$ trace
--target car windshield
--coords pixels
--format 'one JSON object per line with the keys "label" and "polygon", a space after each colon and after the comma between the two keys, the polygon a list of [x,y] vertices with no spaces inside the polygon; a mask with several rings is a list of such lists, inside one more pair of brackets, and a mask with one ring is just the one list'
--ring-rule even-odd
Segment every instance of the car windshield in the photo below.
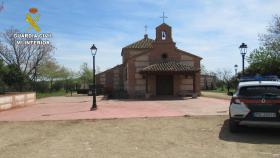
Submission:
{"label": "car windshield", "polygon": [[261,97],[280,97],[280,86],[247,86],[249,87],[244,87],[240,88],[239,92],[239,96],[246,97],[258,97],[256,98]]}

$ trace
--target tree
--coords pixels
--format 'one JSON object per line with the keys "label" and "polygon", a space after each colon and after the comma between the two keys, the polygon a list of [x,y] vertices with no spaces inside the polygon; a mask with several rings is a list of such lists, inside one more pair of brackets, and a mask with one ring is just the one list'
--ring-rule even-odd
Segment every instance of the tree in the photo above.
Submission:
{"label": "tree", "polygon": [[88,67],[87,63],[83,63],[80,68],[79,74],[80,78],[80,80],[82,84],[84,87],[84,89],[86,85],[92,82],[92,78],[93,74],[92,69],[88,68]]}
{"label": "tree", "polygon": [[217,84],[222,88],[223,91],[225,85],[227,88],[228,93],[231,86],[230,82],[231,84],[232,75],[232,71],[229,69],[218,69],[216,73],[215,73],[219,81]]}
{"label": "tree", "polygon": [[[9,28],[6,32],[2,33],[0,40],[0,59],[1,59],[8,65],[13,65],[20,71],[31,79],[34,80],[36,76],[36,71],[42,60],[46,58],[50,57],[54,49],[54,46],[50,44],[51,45],[31,45],[17,44],[17,42],[15,41],[21,40],[25,40],[27,39],[23,39],[17,38],[13,35],[21,32],[18,30],[13,28]],[[28,39],[31,40],[33,39]]]}
{"label": "tree", "polygon": [[206,68],[202,63],[201,66],[201,74],[205,75],[209,73],[208,72]]}
{"label": "tree", "polygon": [[0,94],[4,92],[6,88],[6,85],[4,81],[4,75],[6,74],[7,68],[3,61],[0,59]]}
{"label": "tree", "polygon": [[[0,94],[2,91],[2,93],[8,90],[10,91],[19,90],[17,91],[22,91],[23,86],[25,82],[29,82],[27,76],[17,69],[17,66],[13,64],[9,65],[6,65],[0,58]],[[27,86],[29,85],[24,85]]]}
{"label": "tree", "polygon": [[64,88],[66,92],[66,93],[70,90],[72,91],[75,87],[75,85],[74,80],[78,78],[76,73],[73,71],[68,69],[63,66],[62,66],[59,71],[60,76],[64,83],[62,84],[64,84]]}
{"label": "tree", "polygon": [[65,76],[64,72],[62,73],[63,70],[62,69],[54,59],[45,60],[39,67],[38,70],[38,78],[43,81],[48,81],[50,82],[50,86],[51,92],[53,89],[53,85],[54,81],[58,79],[63,77],[64,74]]}
{"label": "tree", "polygon": [[76,87],[77,80],[78,76],[77,75],[74,71],[70,70],[67,70],[67,76],[65,76],[64,81],[65,81],[65,85],[64,87],[67,93],[70,89],[72,95],[72,89],[73,91]]}
{"label": "tree", "polygon": [[253,50],[248,59],[249,66],[244,73],[253,75],[260,74],[262,75],[267,74],[272,74],[280,76],[280,18],[279,16],[275,16],[273,22],[267,30],[267,34],[261,35],[260,35],[259,39],[261,42],[261,46],[257,49]]}
{"label": "tree", "polygon": [[[2,77],[4,82],[8,87],[9,85],[10,90],[15,91],[13,90],[22,91],[24,87],[24,85],[27,86],[29,86],[23,83],[28,82],[29,82],[28,77],[20,71],[19,70],[15,64],[10,64],[12,65],[7,65],[4,72],[3,73],[3,77]],[[29,89],[28,87],[27,89]]]}
{"label": "tree", "polygon": [[47,60],[42,61],[44,62],[39,66],[38,71],[38,76],[40,81],[46,81],[50,83],[50,90],[53,91],[53,90],[57,91],[63,88],[67,92],[75,87],[75,85],[74,80],[79,77],[77,77],[76,73],[70,70],[65,67],[58,64],[55,59],[51,58]]}

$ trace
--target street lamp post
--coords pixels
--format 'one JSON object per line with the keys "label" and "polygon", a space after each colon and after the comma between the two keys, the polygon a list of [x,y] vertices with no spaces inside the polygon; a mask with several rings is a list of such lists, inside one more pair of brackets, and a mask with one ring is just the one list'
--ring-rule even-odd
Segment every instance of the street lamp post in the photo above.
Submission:
{"label": "street lamp post", "polygon": [[234,66],[235,71],[235,75],[237,75],[238,65],[236,63]]}
{"label": "street lamp post", "polygon": [[93,99],[92,106],[90,110],[93,111],[97,109],[96,100],[96,89],[95,74],[95,57],[97,50],[97,49],[94,44],[93,44],[91,48],[90,48],[93,59],[93,80],[92,93]]}
{"label": "street lamp post", "polygon": [[241,55],[242,55],[242,75],[244,75],[244,59],[247,52],[247,45],[244,43],[242,43],[239,47]]}

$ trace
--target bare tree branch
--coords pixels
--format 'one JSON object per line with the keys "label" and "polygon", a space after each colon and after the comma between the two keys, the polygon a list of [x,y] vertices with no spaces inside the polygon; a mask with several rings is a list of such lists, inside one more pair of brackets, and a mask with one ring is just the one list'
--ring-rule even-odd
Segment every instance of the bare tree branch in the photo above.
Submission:
{"label": "bare tree branch", "polygon": [[[13,64],[16,65],[19,70],[30,77],[30,78],[34,78],[35,69],[38,67],[43,59],[51,57],[54,47],[53,45],[31,45],[17,44],[16,40],[20,40],[16,38],[15,38],[14,34],[19,33],[21,33],[19,31],[13,28],[10,28],[10,29],[3,33],[2,32],[0,43],[0,59],[2,59],[5,63],[9,65]],[[30,40],[35,40],[33,39],[27,39]],[[26,40],[24,39],[19,39],[22,40]]]}

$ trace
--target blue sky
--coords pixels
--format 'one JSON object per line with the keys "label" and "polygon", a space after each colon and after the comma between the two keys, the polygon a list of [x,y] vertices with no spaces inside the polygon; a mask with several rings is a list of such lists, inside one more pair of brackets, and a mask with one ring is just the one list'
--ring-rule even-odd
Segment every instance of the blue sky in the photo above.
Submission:
{"label": "blue sky", "polygon": [[155,27],[162,23],[162,19],[159,18],[164,10],[167,16],[166,23],[173,27],[173,40],[177,43],[177,47],[202,57],[202,63],[209,70],[213,71],[224,68],[233,70],[233,65],[238,63],[240,71],[241,65],[241,58],[238,47],[243,42],[247,43],[249,52],[258,47],[259,43],[258,38],[259,34],[265,33],[266,29],[271,22],[273,15],[280,14],[280,0],[242,0],[237,1],[223,0],[156,0],[97,0],[93,1],[85,0],[43,0],[33,1],[23,0],[0,0],[0,4],[4,1],[4,9],[0,13],[0,33],[11,27],[16,28],[24,32],[28,26],[25,20],[25,15],[32,6],[38,9],[41,16],[38,22],[42,32],[53,33],[53,41],[56,48],[54,55],[59,63],[76,71],[78,71],[82,63],[86,62],[91,66],[92,60],[89,48],[94,43],[98,49],[96,59],[96,63],[102,71],[121,63],[121,48],[144,37],[144,26],[148,25],[148,34],[150,38],[155,38]]}

